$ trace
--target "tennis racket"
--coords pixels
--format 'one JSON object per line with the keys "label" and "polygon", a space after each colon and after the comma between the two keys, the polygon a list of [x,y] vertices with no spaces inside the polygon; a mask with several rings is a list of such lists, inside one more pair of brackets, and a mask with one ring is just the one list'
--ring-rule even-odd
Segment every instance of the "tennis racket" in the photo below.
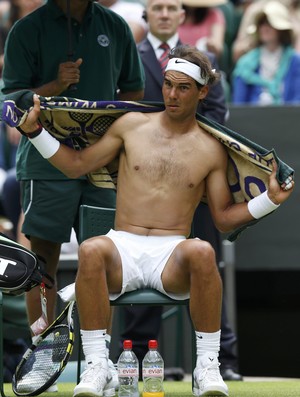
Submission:
{"label": "tennis racket", "polygon": [[46,330],[42,332],[24,354],[16,370],[12,380],[12,386],[14,393],[18,396],[35,396],[47,390],[58,378],[66,366],[72,353],[74,342],[74,329],[73,324],[74,306],[75,302],[71,301],[64,309],[58,317]]}

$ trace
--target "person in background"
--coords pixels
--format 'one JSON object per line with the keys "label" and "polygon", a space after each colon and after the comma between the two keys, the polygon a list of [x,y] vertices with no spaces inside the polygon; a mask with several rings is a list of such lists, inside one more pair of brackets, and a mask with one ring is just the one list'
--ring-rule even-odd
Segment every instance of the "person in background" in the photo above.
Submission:
{"label": "person in background", "polygon": [[5,215],[13,226],[11,235],[10,237],[16,240],[18,236],[18,224],[21,210],[20,207],[20,192],[19,183],[16,179],[16,171],[15,167],[16,161],[16,155],[18,144],[20,140],[20,135],[17,129],[1,123],[0,138],[0,148],[4,150],[4,155],[6,159],[5,175],[1,191],[0,198]]}
{"label": "person in background", "polygon": [[9,30],[11,29],[15,22],[27,15],[38,8],[44,4],[45,0],[10,0],[9,2],[5,1],[0,1],[0,64],[0,75],[1,77],[3,67],[4,57],[4,49],[5,43]]}
{"label": "person in background", "polygon": [[143,5],[138,2],[131,2],[120,0],[98,0],[99,3],[104,6],[109,8],[118,14],[123,17],[130,27],[134,37],[136,43],[140,42],[145,36],[147,32],[147,25],[142,17],[144,9]]}
{"label": "person in background", "polygon": [[181,0],[186,13],[185,19],[178,29],[180,38],[182,42],[196,46],[199,50],[212,52],[219,59],[223,52],[226,24],[224,16],[221,10],[216,7],[217,6],[226,3],[227,0]]}
{"label": "person in background", "polygon": [[232,103],[237,104],[275,105],[286,104],[296,104],[300,102],[300,54],[297,54],[293,46],[293,27],[288,9],[278,1],[271,1],[266,3],[261,12],[256,16],[254,24],[249,27],[256,40],[256,47],[241,57],[238,61],[233,71],[232,90]]}
{"label": "person in background", "polygon": [[[22,220],[21,209],[20,184],[16,179],[16,155],[17,149],[20,139],[20,135],[17,129],[0,122],[0,175],[2,170],[4,170],[2,185],[0,180],[0,217],[3,215],[4,223],[0,222],[0,231],[4,233],[10,238],[29,248],[30,244],[23,234],[20,231],[20,224]],[[4,341],[3,347],[4,381],[11,382],[15,370],[30,342],[28,337],[30,334],[29,326],[27,320],[26,307],[24,295],[11,299],[7,296],[3,301],[3,307],[5,315],[3,319]],[[45,2],[42,0],[16,0],[6,1],[0,1],[0,76],[1,78],[4,58],[4,46],[7,35],[14,23],[39,7]],[[19,338],[11,340],[11,332],[14,328],[18,329]],[[1,229],[1,223],[8,226]],[[1,88],[3,83],[1,79]]]}
{"label": "person in background", "polygon": [[[29,89],[42,96],[51,96],[60,95],[91,100],[138,100],[143,98],[144,80],[144,73],[132,34],[128,25],[120,16],[97,3],[86,0],[70,0],[70,13],[68,13],[66,0],[48,0],[46,4],[17,22],[9,32],[5,49],[3,76],[4,87],[3,94],[22,89]],[[27,139],[22,136],[17,155],[17,177],[22,183],[22,205],[25,215],[22,231],[30,240],[31,249],[46,260],[46,272],[55,279],[62,243],[69,241],[72,228],[78,231],[78,217],[80,205],[85,204],[108,207],[114,207],[116,194],[114,184],[110,182],[103,182],[103,187],[94,187],[85,176],[74,180],[69,179],[50,164],[30,145]],[[26,294],[28,317],[31,326],[41,316],[41,301],[39,288],[35,288]],[[55,317],[56,297],[56,287],[46,291],[48,321],[52,322]],[[83,124],[78,120],[78,128],[83,128]]]}
{"label": "person in background", "polygon": [[[20,135],[17,129],[13,128],[1,123],[0,128],[0,194],[0,202],[2,196],[2,203],[4,214],[9,220],[13,226],[11,238],[15,239],[22,238],[20,242],[24,242],[23,237],[17,233],[18,225],[20,214],[20,192],[19,183],[16,179],[15,165],[17,148],[20,140]],[[45,2],[42,0],[12,0],[9,2],[5,0],[0,2],[0,76],[1,78],[4,59],[4,47],[7,35],[14,23],[39,7]],[[1,79],[1,88],[4,85]]]}
{"label": "person in background", "polygon": [[[148,23],[149,31],[145,40],[138,44],[138,49],[144,66],[146,78],[144,101],[163,101],[162,88],[164,78],[161,63],[166,61],[170,49],[182,44],[177,30],[186,16],[180,0],[148,0],[146,4],[146,12],[144,16]],[[122,341],[129,338],[133,340],[134,350],[141,362],[148,349],[147,343],[149,339],[158,339],[161,323],[162,307],[156,306],[152,307],[124,307],[123,309],[125,327],[121,335],[120,350],[122,345]],[[236,348],[237,338],[228,324],[225,307],[222,311],[221,334],[221,347],[220,351],[221,371],[223,378],[227,380],[241,380],[242,376],[237,373],[238,363]],[[221,241],[220,234],[213,223],[208,206],[202,203],[197,207],[193,225],[195,236],[210,242],[216,251],[217,263],[221,260]],[[223,124],[227,111],[222,84],[219,82],[210,88],[208,95],[199,105],[197,111],[208,118]],[[218,69],[215,54],[207,53],[214,68]],[[160,47],[168,44],[166,51]],[[225,300],[222,305],[225,306]]]}
{"label": "person in background", "polygon": [[[241,14],[241,19],[239,25],[237,36],[234,41],[232,48],[232,60],[235,65],[236,61],[243,55],[248,52],[256,46],[256,40],[252,30],[253,25],[255,21],[256,16],[261,13],[265,5],[269,2],[274,0],[246,0],[241,2],[239,6]],[[299,30],[299,9],[298,0],[280,0],[279,2],[286,6],[290,10],[293,22],[293,27],[295,32]],[[298,52],[300,49],[300,35],[297,35],[295,42],[297,46]]]}
{"label": "person in background", "polygon": [[[1,122],[0,125],[0,232],[7,234],[10,238],[14,238],[15,231],[12,219],[8,215],[5,206],[6,202],[4,201],[3,194],[3,189],[5,186],[8,175],[15,166],[15,158],[17,149],[17,145],[15,143],[7,133],[8,128],[5,124]],[[18,134],[18,141],[20,138],[20,133],[16,130]]]}
{"label": "person in background", "polygon": [[290,7],[289,5],[290,14],[293,26],[294,35],[295,35],[294,43],[294,47],[297,53],[300,53],[300,0],[290,0],[291,2]]}

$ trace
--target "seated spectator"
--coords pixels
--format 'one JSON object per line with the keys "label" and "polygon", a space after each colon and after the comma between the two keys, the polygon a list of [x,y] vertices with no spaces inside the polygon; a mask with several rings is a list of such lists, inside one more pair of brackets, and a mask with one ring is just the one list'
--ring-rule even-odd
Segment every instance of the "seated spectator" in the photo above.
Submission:
{"label": "seated spectator", "polygon": [[183,7],[186,12],[186,16],[185,20],[181,26],[179,26],[179,34],[180,40],[184,43],[196,46],[199,50],[212,52],[219,59],[223,51],[226,26],[226,23],[224,15],[221,10],[216,7],[216,6],[227,3],[227,0],[182,0]]}
{"label": "seated spectator", "polygon": [[147,24],[143,17],[144,9],[141,3],[137,2],[130,2],[123,0],[97,0],[100,4],[110,9],[118,14],[123,17],[130,27],[134,37],[136,43],[137,43],[144,39],[146,35],[148,29]]}
{"label": "seated spectator", "polygon": [[[253,25],[255,21],[256,16],[261,13],[264,7],[268,2],[273,0],[241,0],[237,7],[241,15],[241,17],[237,36],[233,44],[232,49],[232,61],[235,63],[241,56],[255,47],[255,37],[249,31],[249,26]],[[289,7],[297,0],[280,0],[280,2]]]}
{"label": "seated spectator", "polygon": [[289,10],[279,1],[267,2],[262,11],[256,17],[254,25],[249,27],[256,38],[256,47],[240,58],[233,72],[232,91],[232,102],[236,104],[250,103],[260,105],[275,105],[300,102],[300,55],[296,53],[293,47],[293,30]]}

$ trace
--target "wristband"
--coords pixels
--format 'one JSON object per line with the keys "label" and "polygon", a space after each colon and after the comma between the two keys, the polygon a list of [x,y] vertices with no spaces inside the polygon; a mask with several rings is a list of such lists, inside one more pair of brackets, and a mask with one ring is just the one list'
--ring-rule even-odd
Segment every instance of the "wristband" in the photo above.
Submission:
{"label": "wristband", "polygon": [[30,141],[40,153],[41,154],[43,158],[47,159],[51,157],[58,151],[60,146],[60,142],[57,140],[44,129],[43,128],[41,133],[40,133],[35,137],[31,139],[29,138]]}
{"label": "wristband", "polygon": [[37,137],[41,132],[42,132],[43,128],[41,124],[38,124],[38,128],[34,131],[31,133],[26,133],[25,130],[24,132],[20,126],[16,128],[22,133],[21,134],[25,136],[30,139]]}
{"label": "wristband", "polygon": [[262,218],[264,216],[270,213],[276,209],[281,205],[279,203],[278,205],[272,202],[268,196],[267,191],[263,192],[263,193],[252,199],[248,202],[248,209],[251,215],[256,219]]}

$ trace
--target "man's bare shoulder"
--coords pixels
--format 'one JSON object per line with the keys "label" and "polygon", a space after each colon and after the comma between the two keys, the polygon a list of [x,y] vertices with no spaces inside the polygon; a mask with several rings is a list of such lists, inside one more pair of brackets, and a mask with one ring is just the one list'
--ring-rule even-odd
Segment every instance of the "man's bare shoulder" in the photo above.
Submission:
{"label": "man's bare shoulder", "polygon": [[153,114],[154,116],[154,113],[139,112],[132,111],[129,111],[123,115],[117,120],[118,124],[122,124],[123,126],[129,124],[133,125],[136,124],[145,123],[149,122],[150,119]]}
{"label": "man's bare shoulder", "polygon": [[131,111],[126,113],[117,119],[112,125],[110,129],[112,133],[125,135],[127,131],[132,131],[140,128],[151,122],[153,115],[155,116],[155,113],[151,113],[137,112]]}
{"label": "man's bare shoulder", "polygon": [[199,125],[198,135],[198,139],[199,149],[202,153],[203,157],[207,159],[207,164],[209,164],[211,168],[215,170],[226,167],[227,162],[228,158],[228,154],[226,148],[223,144],[219,142],[219,140],[212,135],[206,130]]}
{"label": "man's bare shoulder", "polygon": [[222,152],[226,152],[225,146],[216,138],[211,134],[204,128],[199,125],[199,134],[209,149],[210,150],[214,150]]}

